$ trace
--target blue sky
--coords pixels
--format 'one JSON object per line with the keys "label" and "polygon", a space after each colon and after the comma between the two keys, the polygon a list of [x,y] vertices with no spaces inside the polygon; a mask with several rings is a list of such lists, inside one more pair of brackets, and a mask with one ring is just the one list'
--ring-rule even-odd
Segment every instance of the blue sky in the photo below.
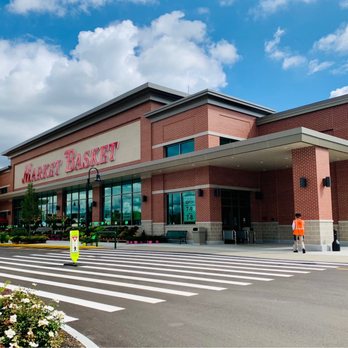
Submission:
{"label": "blue sky", "polygon": [[[190,93],[209,88],[242,99],[280,111],[348,93],[348,0],[89,0],[0,0],[0,117],[2,126],[0,130],[0,148],[1,152],[69,119],[148,81]],[[2,158],[0,166],[6,162]]]}

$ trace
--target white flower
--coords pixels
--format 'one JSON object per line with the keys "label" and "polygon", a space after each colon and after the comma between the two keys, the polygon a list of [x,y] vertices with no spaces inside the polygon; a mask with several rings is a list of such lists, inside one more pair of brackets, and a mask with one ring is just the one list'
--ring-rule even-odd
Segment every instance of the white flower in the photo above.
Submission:
{"label": "white flower", "polygon": [[49,322],[45,319],[41,319],[43,320],[39,320],[38,324],[39,328],[41,326],[45,326],[49,324]]}
{"label": "white flower", "polygon": [[45,309],[49,311],[54,311],[54,308],[53,307],[49,305],[45,305],[44,309]]}
{"label": "white flower", "polygon": [[17,343],[10,343],[10,346],[8,347],[13,348],[20,348]]}
{"label": "white flower", "polygon": [[32,283],[32,284],[35,288],[37,285],[37,283]]}
{"label": "white flower", "polygon": [[33,336],[34,334],[31,328],[30,328],[27,333],[28,336]]}
{"label": "white flower", "polygon": [[17,322],[17,315],[15,314],[11,316],[10,317],[10,322],[13,323]]}
{"label": "white flower", "polygon": [[29,346],[32,347],[38,347],[39,345],[37,343],[33,342],[29,342]]}
{"label": "white flower", "polygon": [[51,331],[48,333],[49,337],[54,337],[55,335],[53,331]]}
{"label": "white flower", "polygon": [[5,333],[6,336],[11,339],[16,335],[16,332],[10,328],[11,329],[6,330]]}
{"label": "white flower", "polygon": [[28,303],[31,301],[27,298],[25,298],[20,301],[23,303]]}

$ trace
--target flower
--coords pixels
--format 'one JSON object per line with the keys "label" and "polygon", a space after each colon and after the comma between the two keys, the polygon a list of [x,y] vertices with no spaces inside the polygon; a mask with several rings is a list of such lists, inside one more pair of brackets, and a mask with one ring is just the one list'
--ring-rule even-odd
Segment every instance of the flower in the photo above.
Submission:
{"label": "flower", "polygon": [[6,336],[11,339],[16,335],[16,332],[10,328],[11,329],[6,330],[5,333]]}
{"label": "flower", "polygon": [[38,323],[39,328],[41,326],[47,326],[49,323],[47,319],[40,319]]}
{"label": "flower", "polygon": [[45,304],[43,300],[34,294],[34,291],[27,291],[19,289],[13,291],[9,291],[9,295],[0,297],[0,347],[8,347],[15,348],[26,347],[30,348],[45,347],[56,348],[60,347],[63,340],[63,336],[61,332],[61,327],[64,320],[64,313],[60,311],[56,310],[56,304]]}

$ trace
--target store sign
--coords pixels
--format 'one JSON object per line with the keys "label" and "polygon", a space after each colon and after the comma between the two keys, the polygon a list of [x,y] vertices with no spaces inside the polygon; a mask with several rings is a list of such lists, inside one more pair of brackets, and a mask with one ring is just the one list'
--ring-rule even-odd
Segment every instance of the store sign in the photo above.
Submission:
{"label": "store sign", "polygon": [[74,174],[84,173],[92,167],[104,168],[113,165],[125,163],[140,159],[140,123],[136,122],[129,125],[121,127],[88,139],[68,147],[63,148],[33,159],[27,162],[19,164],[15,166],[15,188],[23,187],[32,182],[45,182],[53,180],[62,179]]}
{"label": "store sign", "polygon": [[[65,172],[67,173],[80,170],[114,161],[116,149],[118,148],[118,142],[113,142],[113,143],[94,148],[80,153],[73,149],[68,149],[64,152],[65,160]],[[62,160],[57,160],[50,163],[41,165],[37,167],[35,167],[30,163],[26,165],[22,181],[23,184],[37,181],[44,179],[55,177],[60,175],[63,162]]]}

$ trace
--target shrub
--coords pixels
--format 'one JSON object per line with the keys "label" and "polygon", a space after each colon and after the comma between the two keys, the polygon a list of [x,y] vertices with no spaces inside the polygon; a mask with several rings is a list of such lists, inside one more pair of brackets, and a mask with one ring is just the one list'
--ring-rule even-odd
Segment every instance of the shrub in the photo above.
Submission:
{"label": "shrub", "polygon": [[9,240],[9,235],[5,232],[1,232],[0,235],[0,243],[7,243]]}
{"label": "shrub", "polygon": [[0,293],[0,309],[1,313],[0,320],[0,342],[6,347],[50,347],[55,348],[60,347],[63,341],[63,337],[60,331],[64,318],[64,313],[56,309],[56,304],[47,305],[37,296],[31,291],[20,289],[9,293],[3,289]]}
{"label": "shrub", "polygon": [[19,236],[15,236],[11,237],[11,241],[16,244],[19,243],[33,244],[40,243],[46,243],[46,242],[48,238],[46,235],[36,235],[32,236],[22,235],[17,235]]}

